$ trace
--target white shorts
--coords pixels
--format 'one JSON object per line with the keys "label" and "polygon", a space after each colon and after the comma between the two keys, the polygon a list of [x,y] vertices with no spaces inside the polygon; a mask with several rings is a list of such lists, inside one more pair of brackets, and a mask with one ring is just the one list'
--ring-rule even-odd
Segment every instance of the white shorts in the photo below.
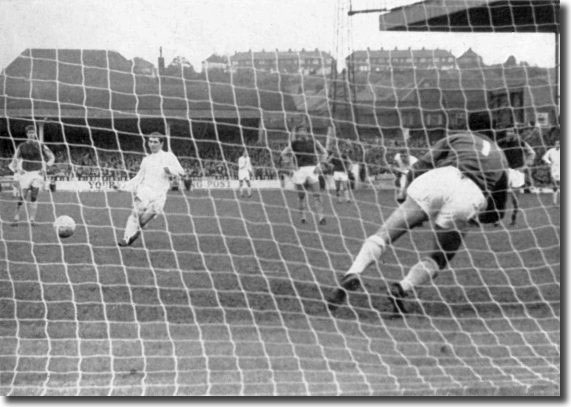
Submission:
{"label": "white shorts", "polygon": [[510,168],[508,171],[508,175],[509,187],[513,189],[522,188],[525,184],[525,174],[521,171],[513,169]]}
{"label": "white shorts", "polygon": [[19,187],[21,191],[26,190],[30,188],[42,188],[44,183],[44,179],[40,171],[28,171],[21,174],[17,177],[19,183]]}
{"label": "white shorts", "polygon": [[560,169],[558,168],[551,170],[551,176],[554,182],[560,182]]}
{"label": "white shorts", "polygon": [[470,179],[464,176],[457,168],[448,166],[431,170],[412,181],[407,191],[407,195],[417,203],[435,224],[444,229],[456,229],[460,230],[467,226],[468,221],[474,218],[487,207],[486,198],[478,186]]}
{"label": "white shorts", "polygon": [[159,193],[146,187],[139,187],[136,192],[134,202],[134,209],[139,213],[143,212],[147,210],[153,210],[155,213],[159,214],[163,212],[167,197],[167,193]]}
{"label": "white shorts", "polygon": [[292,177],[292,183],[296,185],[304,185],[307,183],[314,184],[319,182],[318,174],[315,173],[316,166],[304,166],[295,171]]}
{"label": "white shorts", "polygon": [[349,180],[348,175],[346,172],[339,171],[335,171],[333,174],[333,177],[334,181],[346,182]]}
{"label": "white shorts", "polygon": [[247,170],[239,170],[238,175],[238,179],[241,181],[250,181],[250,172]]}

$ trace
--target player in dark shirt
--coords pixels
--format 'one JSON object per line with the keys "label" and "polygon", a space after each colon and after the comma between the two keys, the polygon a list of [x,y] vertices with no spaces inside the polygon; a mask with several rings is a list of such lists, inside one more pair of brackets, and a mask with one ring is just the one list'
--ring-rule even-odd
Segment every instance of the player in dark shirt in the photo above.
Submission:
{"label": "player in dark shirt", "polygon": [[524,191],[529,192],[529,189],[532,184],[532,179],[530,170],[530,166],[533,165],[536,154],[532,147],[517,134],[514,129],[508,129],[504,137],[498,141],[498,145],[503,151],[508,162],[509,167],[524,174],[525,182]]}
{"label": "player in dark shirt", "polygon": [[386,220],[376,233],[367,238],[351,267],[341,280],[340,287],[335,289],[327,300],[332,311],[345,301],[347,290],[355,290],[361,286],[359,275],[371,264],[376,261],[388,250],[388,246],[408,231],[428,220],[435,225],[435,239],[432,252],[411,268],[403,280],[390,284],[389,293],[394,315],[406,314],[404,298],[413,293],[415,288],[434,277],[438,271],[444,269],[460,247],[470,224],[495,222],[504,216],[508,188],[507,161],[502,151],[491,139],[475,133],[465,132],[447,136],[435,144],[411,169],[406,180],[407,184],[398,198],[401,204]]}
{"label": "player in dark shirt", "polygon": [[326,223],[323,211],[323,206],[321,200],[319,181],[319,176],[321,171],[320,162],[326,157],[327,152],[323,146],[315,138],[310,137],[306,125],[299,125],[294,131],[294,137],[289,146],[284,149],[281,153],[281,157],[285,159],[289,156],[293,156],[295,170],[292,176],[292,181],[298,192],[298,204],[301,215],[301,222],[306,224],[306,190],[312,191],[314,200],[314,204],[319,221],[322,225]]}
{"label": "player in dark shirt", "polygon": [[344,153],[331,151],[327,161],[333,173],[333,177],[335,184],[336,195],[338,202],[342,202],[341,197],[341,193],[344,194],[346,202],[350,202],[349,179],[349,172],[352,164],[348,156]]}
{"label": "player in dark shirt", "polygon": [[9,168],[14,172],[14,176],[17,182],[19,191],[16,211],[12,225],[17,226],[20,220],[20,212],[28,194],[30,202],[29,209],[29,221],[34,226],[36,216],[38,203],[37,202],[39,192],[43,185],[44,181],[46,166],[52,166],[55,160],[55,156],[50,149],[38,140],[35,126],[31,125],[26,126],[27,141],[18,146]]}

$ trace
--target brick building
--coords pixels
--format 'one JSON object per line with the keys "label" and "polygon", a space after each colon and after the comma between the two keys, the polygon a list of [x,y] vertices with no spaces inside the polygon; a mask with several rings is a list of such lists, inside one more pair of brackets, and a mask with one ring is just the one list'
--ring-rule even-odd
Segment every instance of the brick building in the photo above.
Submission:
{"label": "brick building", "polygon": [[261,71],[275,73],[300,73],[303,75],[329,75],[331,74],[334,61],[333,57],[328,53],[317,49],[309,51],[303,49],[300,51],[278,51],[238,52],[228,57],[228,69],[235,71],[243,69],[255,69]]}
{"label": "brick building", "polygon": [[437,69],[444,70],[454,68],[456,63],[455,57],[448,51],[440,49],[426,49],[424,48],[415,50],[411,49],[401,50],[397,49],[391,50],[381,48],[380,50],[357,50],[350,54],[346,59],[347,67],[352,68],[357,72],[383,72],[393,70],[418,69]]}

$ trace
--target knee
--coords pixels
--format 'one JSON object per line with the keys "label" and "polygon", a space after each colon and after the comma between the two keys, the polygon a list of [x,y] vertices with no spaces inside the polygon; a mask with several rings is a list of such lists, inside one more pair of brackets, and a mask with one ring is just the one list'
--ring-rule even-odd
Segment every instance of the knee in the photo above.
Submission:
{"label": "knee", "polygon": [[365,240],[365,243],[369,244],[373,244],[380,247],[385,247],[390,243],[385,235],[381,233],[377,233],[370,236]]}
{"label": "knee", "polygon": [[435,262],[438,266],[440,270],[442,270],[447,266],[448,262],[454,255],[455,254],[449,255],[448,255],[442,251],[433,251],[429,256],[429,258]]}
{"label": "knee", "polygon": [[448,263],[456,256],[457,250],[450,250],[446,251],[438,249],[435,249],[428,257],[435,261],[439,268],[441,270],[447,267]]}

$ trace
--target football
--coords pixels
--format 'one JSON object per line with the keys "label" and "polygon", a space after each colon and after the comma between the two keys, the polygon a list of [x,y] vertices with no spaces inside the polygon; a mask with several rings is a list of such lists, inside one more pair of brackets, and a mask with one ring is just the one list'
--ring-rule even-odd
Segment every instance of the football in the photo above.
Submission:
{"label": "football", "polygon": [[56,232],[60,238],[68,238],[74,234],[76,228],[76,224],[73,218],[68,216],[64,215],[57,218],[54,223],[54,228]]}

